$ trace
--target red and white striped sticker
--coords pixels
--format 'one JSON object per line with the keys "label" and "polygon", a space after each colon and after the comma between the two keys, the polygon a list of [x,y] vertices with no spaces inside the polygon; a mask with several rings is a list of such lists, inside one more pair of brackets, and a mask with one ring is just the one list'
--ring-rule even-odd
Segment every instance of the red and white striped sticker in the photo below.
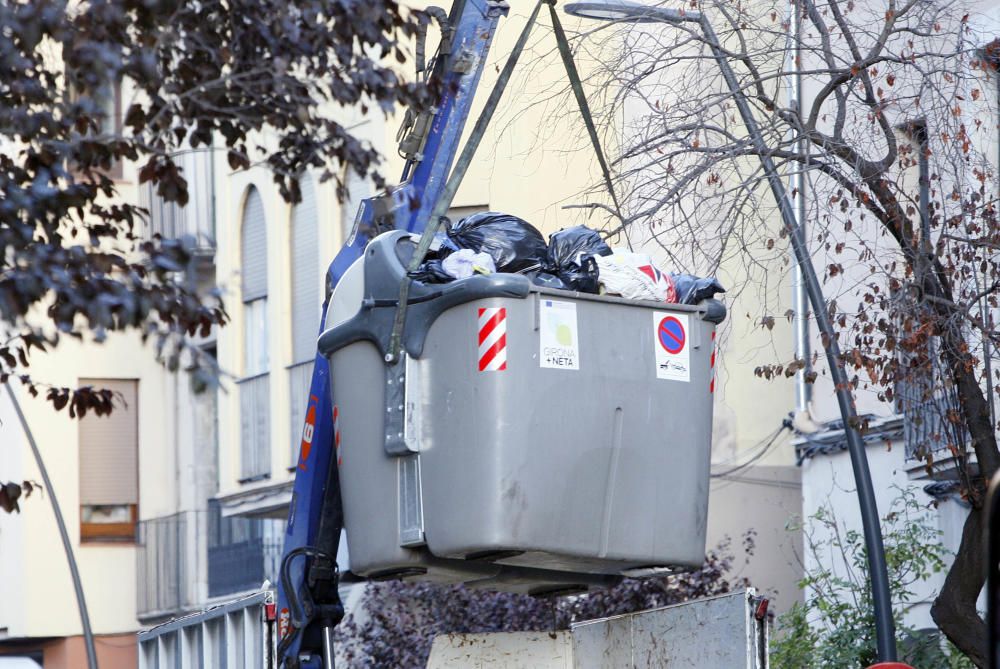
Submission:
{"label": "red and white striped sticker", "polygon": [[506,309],[498,307],[478,309],[478,367],[480,372],[495,371],[504,371],[507,367],[506,338]]}
{"label": "red and white striped sticker", "polygon": [[716,359],[716,349],[715,345],[716,333],[714,328],[711,335],[712,349],[710,361],[711,378],[709,387],[710,393],[714,393],[715,377],[715,370],[714,370]]}
{"label": "red and white striped sticker", "polygon": [[339,421],[339,407],[335,404],[333,410],[334,432],[334,440],[335,452],[337,459],[337,465],[342,467],[341,442],[341,435]]}

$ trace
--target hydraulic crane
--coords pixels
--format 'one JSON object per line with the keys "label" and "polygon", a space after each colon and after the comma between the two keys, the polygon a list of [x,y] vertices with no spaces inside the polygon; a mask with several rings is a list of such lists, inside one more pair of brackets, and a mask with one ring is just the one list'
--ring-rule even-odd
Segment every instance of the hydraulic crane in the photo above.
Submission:
{"label": "hydraulic crane", "polygon": [[[343,524],[343,517],[337,458],[339,439],[335,403],[339,389],[332,388],[326,358],[316,355],[287,525],[278,594],[278,663],[286,669],[333,669],[332,632],[345,613],[338,594],[339,569],[336,560]],[[327,269],[325,301],[322,308],[321,329],[325,323],[331,295],[348,268],[363,255],[368,242],[380,232],[395,229],[421,234],[445,188],[498,22],[509,10],[504,0],[456,0],[449,14],[433,7],[428,13],[441,25],[442,39],[430,73],[441,95],[437,105],[423,113],[409,115],[410,129],[400,148],[406,159],[400,185],[385,195],[362,201],[357,213],[353,233]],[[422,65],[422,40],[418,47],[418,70]]]}

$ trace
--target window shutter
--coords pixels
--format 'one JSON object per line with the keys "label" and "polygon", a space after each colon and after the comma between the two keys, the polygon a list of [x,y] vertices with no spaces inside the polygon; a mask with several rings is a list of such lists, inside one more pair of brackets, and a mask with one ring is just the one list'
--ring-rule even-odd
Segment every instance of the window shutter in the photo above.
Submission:
{"label": "window shutter", "polygon": [[267,306],[267,298],[260,298],[244,304],[244,376],[253,376],[268,372],[269,366],[268,335]]}
{"label": "window shutter", "polygon": [[267,268],[266,225],[263,202],[257,189],[251,186],[244,211],[241,234],[242,268],[242,300],[246,302],[267,296]]}
{"label": "window shutter", "polygon": [[348,169],[345,181],[346,196],[341,208],[341,223],[344,241],[348,239],[353,229],[358,209],[362,200],[371,197],[375,191],[370,179],[361,177],[352,169]]}
{"label": "window shutter", "polygon": [[110,416],[98,416],[88,412],[80,421],[79,427],[80,485],[80,505],[121,505],[138,503],[138,413],[137,380],[80,379],[80,384],[109,389],[115,393],[115,407]]}
{"label": "window shutter", "polygon": [[307,174],[300,181],[302,200],[293,209],[291,237],[292,344],[293,364],[311,360],[315,357],[321,303],[320,290],[321,282],[319,257],[318,216],[315,185]]}

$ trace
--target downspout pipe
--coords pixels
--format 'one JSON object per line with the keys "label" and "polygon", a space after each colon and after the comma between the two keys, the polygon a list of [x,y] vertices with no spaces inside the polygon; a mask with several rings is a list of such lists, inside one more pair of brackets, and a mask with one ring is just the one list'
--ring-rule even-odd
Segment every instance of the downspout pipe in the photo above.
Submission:
{"label": "downspout pipe", "polygon": [[[804,367],[797,372],[795,379],[795,412],[808,414],[812,397],[812,362],[809,317],[809,303],[801,263],[796,263],[793,269],[793,326],[795,359],[804,361]],[[802,53],[800,38],[801,30],[801,13],[796,2],[789,5],[789,36],[786,50],[789,60],[786,77],[789,107],[797,112],[801,111],[802,89],[801,59]],[[789,204],[799,229],[806,235],[806,181],[803,166],[792,166],[788,175],[789,189]],[[794,128],[789,130],[789,141],[795,143],[797,153],[804,155],[810,150],[804,137],[796,137],[797,133]]]}

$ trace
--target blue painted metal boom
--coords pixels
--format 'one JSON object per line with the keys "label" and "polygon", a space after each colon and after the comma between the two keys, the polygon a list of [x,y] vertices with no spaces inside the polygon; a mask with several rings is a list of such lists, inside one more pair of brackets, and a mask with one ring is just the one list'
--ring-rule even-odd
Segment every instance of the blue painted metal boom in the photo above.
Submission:
{"label": "blue painted metal boom", "polygon": [[[327,361],[318,354],[315,359],[285,539],[278,602],[278,663],[283,669],[332,668],[329,635],[344,613],[337,595],[336,554],[343,525],[337,462],[339,435],[337,427],[336,389],[331,388]],[[407,203],[395,212],[395,227],[416,233],[421,233],[449,175],[499,18],[506,14],[507,3],[497,0],[457,0],[449,18],[454,31],[450,56],[437,59],[433,74],[442,94],[420,160],[409,161],[404,172],[405,181],[393,191],[395,202]],[[361,202],[352,236],[330,264],[327,274],[327,294],[322,309],[321,332],[325,323],[332,292],[348,268],[362,255],[368,242],[377,231],[374,198]]]}

